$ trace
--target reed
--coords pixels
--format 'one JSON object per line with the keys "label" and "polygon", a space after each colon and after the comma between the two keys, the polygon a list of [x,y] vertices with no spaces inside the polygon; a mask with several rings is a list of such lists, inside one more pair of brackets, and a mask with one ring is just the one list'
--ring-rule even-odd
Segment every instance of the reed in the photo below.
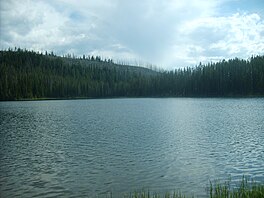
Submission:
{"label": "reed", "polygon": [[[258,183],[251,179],[251,180],[243,176],[241,181],[237,183],[231,182],[231,179],[222,183],[221,182],[217,180],[213,182],[210,181],[209,188],[207,188],[207,195],[204,197],[213,198],[264,198],[264,184],[262,183]],[[123,198],[192,198],[196,197],[195,195],[191,196],[186,196],[188,195],[183,194],[179,191],[177,192],[175,191],[171,193],[169,192],[163,193],[159,193],[142,190],[143,191],[138,191],[124,195]],[[111,192],[111,194],[106,197],[110,198],[114,198],[115,197]]]}
{"label": "reed", "polygon": [[214,182],[214,185],[211,181],[210,184],[210,190],[209,188],[210,193],[209,197],[212,198],[264,198],[264,184],[257,183],[243,176],[242,180],[239,184],[232,187],[231,186],[230,184],[231,180],[227,181],[222,184],[218,182]]}

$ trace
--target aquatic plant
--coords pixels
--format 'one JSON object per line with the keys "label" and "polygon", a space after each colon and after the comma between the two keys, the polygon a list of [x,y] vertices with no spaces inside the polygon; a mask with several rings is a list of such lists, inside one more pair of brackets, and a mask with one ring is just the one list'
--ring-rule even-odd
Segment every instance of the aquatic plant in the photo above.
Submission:
{"label": "aquatic plant", "polygon": [[[222,183],[218,180],[216,180],[213,182],[210,181],[209,187],[207,189],[207,196],[205,197],[212,198],[264,198],[264,184],[255,182],[254,180],[247,178],[243,176],[241,181],[239,182],[231,182],[231,179],[228,180]],[[183,194],[179,191],[177,192],[175,191],[171,193],[169,192],[163,193],[159,193],[142,190],[137,192],[127,194],[122,197],[127,198],[187,198],[191,196],[188,196],[184,194]],[[114,197],[111,193],[111,198]],[[192,197],[196,197],[193,195]]]}
{"label": "aquatic plant", "polygon": [[247,178],[243,176],[242,180],[239,184],[232,187],[231,186],[230,184],[231,180],[227,181],[222,184],[218,182],[214,182],[214,185],[211,181],[210,183],[210,190],[209,188],[210,194],[210,198],[263,198],[264,196],[264,184],[261,184]]}

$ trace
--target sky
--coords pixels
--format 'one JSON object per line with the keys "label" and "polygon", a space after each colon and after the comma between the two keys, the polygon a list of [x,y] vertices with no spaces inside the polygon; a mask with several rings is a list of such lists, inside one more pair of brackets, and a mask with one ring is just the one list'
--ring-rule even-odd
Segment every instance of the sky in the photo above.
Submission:
{"label": "sky", "polygon": [[127,63],[141,65],[152,64],[165,69],[171,69],[195,65],[238,57],[246,59],[254,55],[264,55],[264,0],[161,0],[52,0],[0,0],[0,48],[4,49],[18,47],[36,51],[52,51],[59,55],[67,54],[84,55],[99,55],[105,58],[111,58],[116,62],[120,61]]}

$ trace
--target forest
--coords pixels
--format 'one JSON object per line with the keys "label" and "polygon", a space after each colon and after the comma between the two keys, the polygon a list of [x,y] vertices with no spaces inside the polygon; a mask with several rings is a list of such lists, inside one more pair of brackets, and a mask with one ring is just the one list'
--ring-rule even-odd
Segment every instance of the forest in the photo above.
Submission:
{"label": "forest", "polygon": [[103,60],[98,56],[88,56],[76,57],[68,55],[63,57],[55,55],[53,52],[49,53],[42,53],[31,51],[25,49],[15,48],[16,49],[0,50],[0,100],[46,99],[51,98],[96,98],[119,97],[231,97],[264,96],[264,56],[253,56],[247,60],[235,58],[214,63],[200,64],[195,67],[189,67],[167,71],[155,71],[148,68],[116,64],[111,59]]}

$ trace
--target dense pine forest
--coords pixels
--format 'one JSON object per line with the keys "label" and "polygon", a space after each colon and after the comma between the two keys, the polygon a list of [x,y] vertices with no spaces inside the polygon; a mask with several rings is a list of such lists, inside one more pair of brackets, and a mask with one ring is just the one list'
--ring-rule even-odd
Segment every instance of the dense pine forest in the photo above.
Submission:
{"label": "dense pine forest", "polygon": [[52,53],[44,53],[44,54],[26,50],[17,49],[0,51],[0,100],[14,100],[25,99],[48,98],[75,98],[128,97],[215,97],[238,96],[264,96],[264,56],[258,56],[252,57],[248,60],[235,59],[225,60],[215,63],[201,64],[195,67],[190,67],[182,69],[177,69],[173,71],[155,71],[146,68],[116,64],[111,60],[103,60],[98,56],[95,57],[91,56],[74,57],[69,55],[64,57],[57,56]]}

